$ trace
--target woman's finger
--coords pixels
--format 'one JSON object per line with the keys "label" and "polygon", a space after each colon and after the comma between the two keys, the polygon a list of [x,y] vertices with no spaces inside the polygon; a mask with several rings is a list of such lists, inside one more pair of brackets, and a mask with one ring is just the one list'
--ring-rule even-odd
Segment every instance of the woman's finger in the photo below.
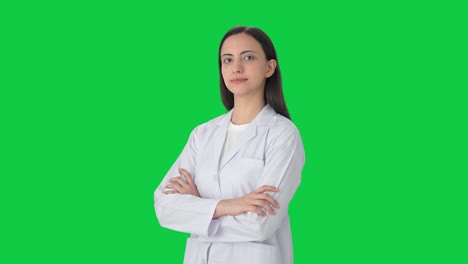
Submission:
{"label": "woman's finger", "polygon": [[267,216],[265,215],[267,214],[258,207],[256,206],[250,206],[247,211],[255,213],[260,216],[263,217]]}
{"label": "woman's finger", "polygon": [[183,175],[184,175],[187,181],[187,183],[191,185],[194,184],[193,181],[193,180],[190,173],[184,169],[180,168],[179,167],[179,172]]}
{"label": "woman's finger", "polygon": [[177,192],[183,194],[181,193],[185,193],[185,189],[183,187],[176,183],[175,184],[171,183],[167,185],[166,188],[169,189],[171,188],[176,190]]}
{"label": "woman's finger", "polygon": [[280,207],[279,204],[273,197],[266,193],[261,193],[263,194],[259,194],[255,197],[258,199],[265,200],[267,201],[275,207],[278,208]]}
{"label": "woman's finger", "polygon": [[278,192],[279,190],[279,189],[273,186],[265,185],[263,186],[262,186],[256,190],[254,192],[258,194],[263,193],[268,191],[273,192]]}
{"label": "woman's finger", "polygon": [[270,213],[271,214],[275,215],[276,213],[275,211],[267,201],[263,200],[257,200],[253,203],[257,206],[264,209]]}
{"label": "woman's finger", "polygon": [[180,186],[184,188],[188,188],[188,184],[180,177],[175,177],[171,179],[170,178],[169,182],[174,183],[176,183],[180,185]]}

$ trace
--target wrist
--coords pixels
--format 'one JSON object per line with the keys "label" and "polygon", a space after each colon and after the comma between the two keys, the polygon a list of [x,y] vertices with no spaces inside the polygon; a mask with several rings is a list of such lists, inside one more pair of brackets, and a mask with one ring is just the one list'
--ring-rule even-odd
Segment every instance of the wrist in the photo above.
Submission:
{"label": "wrist", "polygon": [[218,218],[222,216],[226,215],[225,208],[225,200],[220,200],[216,206],[215,211],[213,217],[213,219]]}

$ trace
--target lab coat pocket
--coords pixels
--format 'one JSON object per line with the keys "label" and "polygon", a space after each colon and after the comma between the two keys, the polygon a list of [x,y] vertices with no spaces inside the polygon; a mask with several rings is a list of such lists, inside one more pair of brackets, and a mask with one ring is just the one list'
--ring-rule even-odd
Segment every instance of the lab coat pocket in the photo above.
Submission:
{"label": "lab coat pocket", "polygon": [[264,164],[264,160],[251,158],[244,158],[243,157],[233,160],[233,163],[237,164],[240,167],[242,167],[250,172],[260,172],[263,170]]}
{"label": "lab coat pocket", "polygon": [[238,161],[236,168],[238,171],[239,175],[243,178],[245,177],[245,181],[251,183],[252,188],[253,187],[257,186],[257,184],[262,174],[264,166],[264,162],[263,160],[248,158],[239,158]]}
{"label": "lab coat pocket", "polygon": [[221,185],[223,197],[228,198],[237,198],[246,194],[256,189],[262,174],[264,166],[264,161],[256,159],[248,158],[234,158],[225,166],[221,173],[220,177],[222,185]]}
{"label": "lab coat pocket", "polygon": [[280,259],[279,248],[276,246],[266,244],[251,242],[242,242],[240,243],[236,243],[232,248],[231,254],[231,258],[227,259],[236,260],[231,263],[254,264],[261,264],[265,263],[272,264],[281,264],[282,260]]}

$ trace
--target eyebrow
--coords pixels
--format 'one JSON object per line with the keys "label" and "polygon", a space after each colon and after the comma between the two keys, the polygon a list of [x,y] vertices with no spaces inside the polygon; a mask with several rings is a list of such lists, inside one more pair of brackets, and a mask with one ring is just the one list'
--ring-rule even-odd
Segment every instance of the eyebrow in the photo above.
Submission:
{"label": "eyebrow", "polygon": [[[256,53],[255,51],[251,50],[247,50],[243,51],[239,54],[241,55],[249,52]],[[233,54],[227,53],[224,54],[220,57],[227,56],[233,56]]]}

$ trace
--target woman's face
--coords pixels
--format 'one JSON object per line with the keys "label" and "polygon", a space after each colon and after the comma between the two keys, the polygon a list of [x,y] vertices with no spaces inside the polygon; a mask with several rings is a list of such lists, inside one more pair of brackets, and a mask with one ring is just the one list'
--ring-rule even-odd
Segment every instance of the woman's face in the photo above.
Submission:
{"label": "woman's face", "polygon": [[236,97],[253,96],[263,96],[264,92],[265,80],[274,73],[276,66],[276,60],[267,61],[266,56],[260,44],[252,37],[244,33],[229,36],[225,41],[221,49],[221,71],[226,86]]}

